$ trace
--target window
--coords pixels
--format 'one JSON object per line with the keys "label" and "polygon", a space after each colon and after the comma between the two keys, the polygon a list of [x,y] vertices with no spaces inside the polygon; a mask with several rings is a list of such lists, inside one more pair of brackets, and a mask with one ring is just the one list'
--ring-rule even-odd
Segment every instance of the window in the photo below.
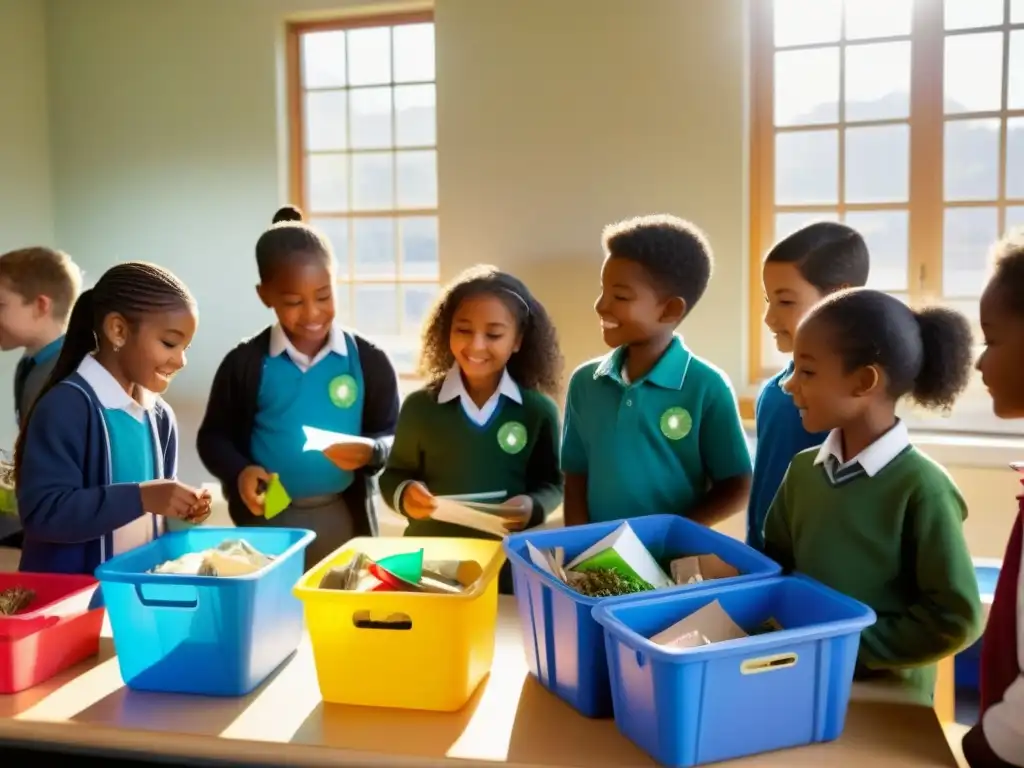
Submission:
{"label": "window", "polygon": [[293,25],[289,31],[293,193],[312,223],[331,240],[338,264],[338,319],[379,342],[387,349],[400,373],[407,374],[414,370],[421,324],[439,289],[434,25],[429,13],[322,24]]}
{"label": "window", "polygon": [[[754,3],[752,77],[752,297],[750,370],[754,381],[760,381],[783,364],[761,322],[760,259],[773,242],[812,220],[828,219],[846,222],[864,234],[872,256],[870,286],[893,294],[914,307],[939,302],[964,312],[977,327],[978,301],[987,276],[989,247],[1007,228],[1024,224],[1024,0],[768,0]],[[931,417],[907,412],[916,427],[968,431],[1015,431],[992,416],[989,402],[977,376],[951,414]]]}

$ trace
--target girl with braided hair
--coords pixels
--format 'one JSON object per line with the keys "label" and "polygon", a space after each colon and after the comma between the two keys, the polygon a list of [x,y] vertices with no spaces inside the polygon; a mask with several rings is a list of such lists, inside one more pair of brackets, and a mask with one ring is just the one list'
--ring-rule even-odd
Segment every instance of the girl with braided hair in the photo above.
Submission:
{"label": "girl with braided hair", "polygon": [[21,571],[91,574],[100,562],[152,540],[163,532],[166,517],[200,522],[210,514],[210,494],[176,481],[178,441],[175,415],[160,396],[186,363],[185,353],[197,328],[197,306],[187,287],[170,272],[150,263],[129,262],[116,265],[102,275],[94,287],[82,293],[72,311],[62,351],[18,437],[15,452],[15,483],[24,534]]}

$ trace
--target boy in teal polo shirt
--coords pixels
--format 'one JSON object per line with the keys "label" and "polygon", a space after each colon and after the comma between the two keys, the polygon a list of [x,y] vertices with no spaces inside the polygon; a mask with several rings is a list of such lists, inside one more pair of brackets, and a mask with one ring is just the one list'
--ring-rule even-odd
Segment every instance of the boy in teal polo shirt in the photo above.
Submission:
{"label": "boy in teal polo shirt", "polygon": [[694,225],[672,216],[647,216],[612,225],[602,234],[606,255],[602,270],[602,291],[595,304],[605,342],[614,349],[606,356],[584,363],[571,376],[565,410],[561,459],[566,478],[564,512],[566,526],[662,513],[678,514],[711,526],[745,507],[750,487],[751,459],[733,390],[723,371],[691,353],[674,331],[705,292],[712,271],[712,252],[703,234]]}

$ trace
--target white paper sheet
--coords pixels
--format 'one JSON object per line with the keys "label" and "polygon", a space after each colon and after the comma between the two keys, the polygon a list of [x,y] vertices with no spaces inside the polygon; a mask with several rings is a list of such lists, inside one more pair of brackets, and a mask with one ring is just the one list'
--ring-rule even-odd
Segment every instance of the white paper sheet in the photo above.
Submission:
{"label": "white paper sheet", "polygon": [[323,451],[337,444],[363,444],[371,447],[375,444],[372,439],[361,436],[342,433],[305,426],[303,428],[306,439],[303,451]]}

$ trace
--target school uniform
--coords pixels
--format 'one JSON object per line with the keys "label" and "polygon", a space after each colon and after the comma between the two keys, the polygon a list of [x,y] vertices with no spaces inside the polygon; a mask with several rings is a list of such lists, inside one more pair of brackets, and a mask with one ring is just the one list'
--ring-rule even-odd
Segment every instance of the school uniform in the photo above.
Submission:
{"label": "school uniform", "polygon": [[164,519],[143,510],[139,483],[150,480],[175,478],[177,461],[177,424],[172,410],[161,398],[147,392],[141,405],[129,396],[111,374],[91,356],[86,357],[75,373],[59,383],[39,400],[27,427],[25,449],[17,491],[19,513],[24,531],[21,571],[90,574],[105,560],[153,540],[163,532]]}
{"label": "school uniform", "polygon": [[783,390],[783,384],[793,373],[795,366],[791,363],[765,383],[758,395],[755,410],[757,438],[752,484],[747,513],[747,544],[759,550],[763,549],[763,529],[765,516],[780,486],[791,461],[796,454],[811,447],[820,446],[829,432],[811,433],[804,429],[800,415],[791,395]]}
{"label": "school uniform", "polygon": [[[381,495],[393,510],[405,514],[400,500],[409,482],[422,482],[434,496],[501,492],[505,495],[494,503],[527,494],[534,503],[528,527],[539,525],[562,502],[563,480],[559,466],[559,437],[557,404],[541,392],[520,388],[506,370],[497,389],[484,405],[479,408],[467,393],[457,364],[438,387],[422,389],[409,395],[403,403],[392,450],[380,479]],[[404,535],[473,538],[493,538],[487,533],[432,519],[410,520]],[[512,593],[511,573],[506,564],[498,581],[502,593]]]}
{"label": "school uniform", "polygon": [[899,677],[920,703],[932,703],[937,661],[965,647],[979,635],[981,610],[976,577],[962,529],[968,509],[947,471],[911,445],[906,426],[901,422],[849,461],[842,456],[842,432],[833,429],[820,448],[803,451],[794,458],[766,518],[764,532],[765,552],[788,571],[799,571],[870,606],[877,613],[877,622],[861,634],[857,677]]}
{"label": "school uniform", "polygon": [[1018,499],[1018,512],[1005,553],[982,643],[981,674],[981,701],[979,722],[964,739],[964,753],[970,765],[974,766],[972,742],[980,738],[1005,765],[1024,766],[1024,583],[1024,571],[1021,567],[1024,547],[1024,493]]}
{"label": "school uniform", "polygon": [[660,513],[687,515],[704,497],[711,484],[751,473],[751,460],[734,393],[723,371],[688,351],[681,338],[676,335],[653,369],[637,381],[629,381],[624,368],[625,348],[618,348],[605,356],[583,364],[571,376],[566,402],[561,459],[565,474],[587,475],[589,521],[594,522],[616,520]]}
{"label": "school uniform", "polygon": [[[295,349],[278,323],[232,349],[217,371],[197,441],[198,452],[206,468],[220,480],[232,519],[239,526],[299,527],[316,531],[317,538],[306,551],[306,566],[311,567],[354,536],[376,535],[377,523],[372,501],[372,479],[386,459],[398,414],[397,375],[385,353],[363,337],[335,325],[324,348],[312,359]],[[370,464],[355,473],[341,470],[320,451],[305,451],[304,426],[373,438],[376,442]],[[285,511],[270,520],[252,514],[240,498],[237,483],[240,472],[252,464],[277,474],[292,503]]]}

